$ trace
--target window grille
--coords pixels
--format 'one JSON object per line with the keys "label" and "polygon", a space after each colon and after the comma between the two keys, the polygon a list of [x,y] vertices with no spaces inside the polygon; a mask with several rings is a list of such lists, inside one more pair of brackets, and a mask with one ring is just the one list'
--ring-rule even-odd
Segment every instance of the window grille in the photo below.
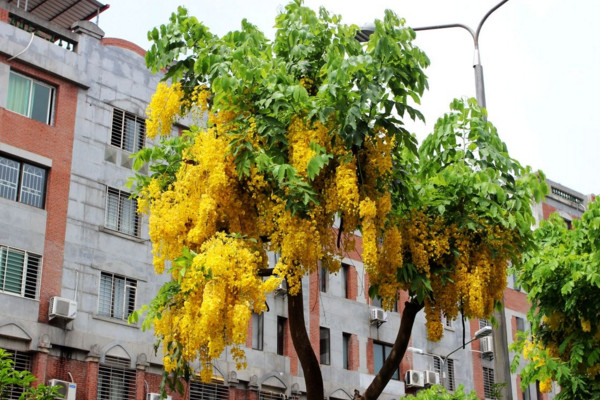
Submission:
{"label": "window grille", "polygon": [[492,326],[490,321],[486,319],[479,319],[479,329],[483,328],[487,326]]}
{"label": "window grille", "polygon": [[99,298],[98,315],[124,320],[135,310],[135,305],[137,286],[137,281],[125,277],[102,272],[100,281]]}
{"label": "window grille", "polygon": [[[455,391],[455,384],[454,363],[454,359],[446,359],[444,364],[445,366],[446,373],[443,377],[444,386],[451,391]],[[444,372],[441,368],[441,363],[440,358],[440,356],[433,357],[434,367],[434,371],[440,374],[441,377]]]}
{"label": "window grille", "polygon": [[195,381],[191,381],[190,384],[189,396],[189,400],[229,400],[229,387],[221,384],[211,383],[209,384]]}
{"label": "window grille", "polygon": [[43,168],[24,162],[6,157],[7,156],[0,156],[0,197],[2,197],[40,208],[44,207],[47,171]]}
{"label": "window grille", "polygon": [[[31,371],[32,359],[31,355],[29,353],[5,349],[4,349],[7,354],[7,359],[13,360],[13,368],[17,371]],[[23,392],[23,388],[15,385],[9,385],[3,388],[5,390],[1,393],[3,400],[19,400],[21,395]]]}
{"label": "window grille", "polygon": [[9,77],[7,104],[7,109],[46,124],[50,124],[52,120],[52,113],[55,88],[41,82],[11,71]]}
{"label": "window grille", "polygon": [[259,400],[285,400],[286,398],[285,394],[283,393],[274,392],[268,391],[260,391],[259,394]]}
{"label": "window grille", "polygon": [[0,291],[15,294],[24,297],[34,299],[38,297],[38,285],[41,263],[41,256],[24,251],[5,246],[0,246]]}
{"label": "window grille", "polygon": [[583,203],[583,199],[566,192],[555,187],[551,188],[552,193],[562,198],[572,202],[579,203]]}
{"label": "window grille", "polygon": [[130,369],[130,360],[118,357],[106,356],[105,363],[99,365],[98,380],[98,389],[97,400],[127,400],[136,398],[136,373],[135,369]]}
{"label": "window grille", "polygon": [[111,133],[111,145],[118,147],[129,152],[138,152],[144,145],[145,131],[146,127],[144,118],[139,118],[133,114],[115,108],[113,111],[113,117]]}
{"label": "window grille", "polygon": [[109,187],[107,187],[107,199],[105,224],[106,228],[110,229],[134,236],[139,236],[139,216],[137,213],[137,199],[130,199],[130,193]]}
{"label": "window grille", "polygon": [[483,373],[484,393],[485,399],[492,398],[493,394],[493,387],[495,382],[494,379],[494,370],[491,368],[483,367]]}

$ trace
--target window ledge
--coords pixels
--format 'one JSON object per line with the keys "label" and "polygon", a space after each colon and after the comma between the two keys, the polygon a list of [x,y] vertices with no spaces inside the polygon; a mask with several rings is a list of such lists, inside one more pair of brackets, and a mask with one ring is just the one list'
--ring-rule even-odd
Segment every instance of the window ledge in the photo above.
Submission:
{"label": "window ledge", "polygon": [[99,226],[99,231],[123,238],[126,239],[139,243],[145,243],[147,240],[139,237],[126,234],[107,228],[103,226]]}
{"label": "window ledge", "polygon": [[98,315],[99,314],[94,313],[92,316],[93,319],[100,320],[113,323],[120,325],[129,327],[133,329],[138,329],[140,328],[138,324],[130,324],[125,320]]}

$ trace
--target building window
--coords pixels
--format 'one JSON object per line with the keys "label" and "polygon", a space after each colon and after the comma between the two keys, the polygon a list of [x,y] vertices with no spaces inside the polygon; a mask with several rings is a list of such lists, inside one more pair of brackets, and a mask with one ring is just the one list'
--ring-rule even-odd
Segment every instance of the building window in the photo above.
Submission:
{"label": "building window", "polygon": [[[447,372],[443,379],[444,385],[448,390],[453,391],[455,390],[455,384],[454,363],[454,359],[446,359],[445,364],[445,368],[444,368]],[[433,357],[434,365],[434,371],[438,373],[442,376],[444,371],[442,371],[441,364],[441,358],[437,356]]]}
{"label": "building window", "polygon": [[136,371],[130,368],[130,360],[122,358],[110,356],[105,356],[105,363],[99,365],[98,380],[98,389],[97,400],[115,400],[136,399]]}
{"label": "building window", "polygon": [[109,187],[107,189],[107,199],[105,224],[106,228],[124,233],[130,235],[135,236],[139,236],[139,216],[137,213],[137,200],[129,198],[130,193]]}
{"label": "building window", "polygon": [[129,152],[138,152],[144,145],[145,131],[146,127],[144,118],[139,118],[133,114],[115,108],[113,111],[113,117],[111,133],[111,145],[118,147]]}
{"label": "building window", "polygon": [[524,332],[525,330],[525,319],[520,317],[515,317],[516,319],[516,330],[520,332]]}
{"label": "building window", "polygon": [[16,201],[40,208],[44,207],[45,192],[46,186],[46,170],[40,167],[4,156],[0,156],[0,196],[11,200]]}
{"label": "building window", "polygon": [[348,264],[342,263],[342,297],[349,299],[349,285],[348,281],[349,277],[349,271],[350,267]]}
{"label": "building window", "polygon": [[[12,360],[12,364],[14,369],[19,372],[26,371],[31,371],[32,359],[31,355],[28,353],[13,350],[3,349],[5,351],[6,359]],[[15,385],[8,385],[3,387],[2,399],[9,400],[18,400],[20,399],[24,389],[22,387]]]}
{"label": "building window", "polygon": [[[390,354],[392,349],[392,345],[387,344],[378,342],[373,342],[374,364],[374,373],[377,374],[382,367],[384,362]],[[397,368],[392,376],[392,379],[399,380],[399,372]]]}
{"label": "building window", "polygon": [[319,281],[320,285],[320,291],[324,293],[328,292],[329,284],[329,273],[328,269],[320,265],[319,272],[320,270],[320,277]]}
{"label": "building window", "polygon": [[38,279],[40,274],[41,260],[42,256],[5,246],[0,246],[0,291],[15,294],[27,298],[33,299],[37,298]]}
{"label": "building window", "polygon": [[278,316],[277,319],[277,354],[280,355],[284,355],[284,351],[285,349],[284,345],[285,343],[286,325],[287,319],[284,317]]}
{"label": "building window", "polygon": [[113,274],[102,272],[101,275],[99,295],[98,315],[113,318],[124,320],[135,310],[135,301],[136,297],[137,281]]}
{"label": "building window", "polygon": [[479,319],[479,329],[481,329],[487,326],[492,326],[490,321],[486,319]]}
{"label": "building window", "polygon": [[191,380],[189,388],[189,400],[229,400],[229,388],[221,384],[211,383],[204,383]]}
{"label": "building window", "polygon": [[46,124],[50,124],[52,120],[52,111],[55,91],[53,87],[20,74],[11,71],[9,77],[7,109]]}
{"label": "building window", "polygon": [[343,333],[343,342],[342,340],[343,348],[343,368],[346,369],[350,369],[349,359],[350,351],[350,342],[351,334],[347,333]]}
{"label": "building window", "polygon": [[330,365],[330,331],[328,328],[320,327],[320,363],[326,365]]}
{"label": "building window", "polygon": [[491,368],[483,367],[483,375],[484,391],[484,395],[486,399],[492,398],[493,394],[494,378],[494,370]]}
{"label": "building window", "polygon": [[263,350],[263,340],[264,318],[264,314],[252,313],[252,348],[256,350]]}

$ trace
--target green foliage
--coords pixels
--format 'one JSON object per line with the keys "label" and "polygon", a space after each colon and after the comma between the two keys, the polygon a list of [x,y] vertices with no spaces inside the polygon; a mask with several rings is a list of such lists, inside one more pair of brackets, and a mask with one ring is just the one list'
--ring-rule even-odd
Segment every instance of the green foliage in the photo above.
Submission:
{"label": "green foliage", "polygon": [[[411,151],[416,152],[416,140],[403,126],[403,117],[423,119],[422,114],[408,104],[408,98],[418,104],[428,82],[422,69],[430,63],[425,54],[411,43],[415,36],[414,31],[404,27],[404,21],[388,10],[381,21],[376,21],[375,31],[366,45],[355,40],[358,26],[341,24],[341,18],[322,9],[317,13],[294,0],[277,18],[275,39],[271,42],[255,26],[244,20],[240,29],[219,37],[210,33],[205,26],[181,7],[171,16],[169,24],[153,29],[148,36],[153,43],[146,55],[147,64],[153,71],[166,70],[165,78],[180,81],[187,94],[198,84],[207,84],[212,93],[211,112],[232,110],[240,117],[234,122],[240,131],[246,128],[249,113],[254,117],[258,133],[265,139],[265,145],[261,152],[255,152],[246,140],[233,140],[237,170],[243,177],[253,165],[272,170],[271,181],[281,184],[279,196],[283,196],[292,212],[307,212],[308,203],[317,202],[313,185],[300,180],[287,159],[285,132],[294,116],[304,116],[327,125],[333,122],[346,145],[360,147],[367,135],[373,135],[373,126],[382,127]],[[332,156],[320,149],[309,165],[309,178],[313,182]]]}
{"label": "green foliage", "polygon": [[413,206],[434,208],[440,214],[459,224],[473,230],[479,229],[478,223],[473,216],[483,219],[492,225],[497,225],[512,230],[516,229],[524,239],[529,238],[532,225],[535,221],[531,211],[531,200],[540,201],[548,191],[544,175],[540,172],[533,174],[530,167],[524,167],[516,160],[510,157],[506,146],[499,137],[496,129],[487,119],[486,112],[479,107],[475,99],[471,98],[465,101],[456,99],[450,104],[451,111],[438,120],[432,134],[427,137],[419,149],[418,171],[416,173],[415,191],[416,197],[413,201]]}
{"label": "green foliage", "polygon": [[464,392],[464,387],[460,384],[455,391],[449,392],[441,386],[436,385],[430,388],[418,391],[417,395],[411,395],[404,397],[405,399],[426,400],[477,400],[478,398],[474,391],[467,393]]}
{"label": "green foliage", "polygon": [[19,387],[23,388],[23,392],[19,400],[53,400],[59,395],[58,391],[59,387],[51,387],[41,384],[36,387],[31,386],[36,380],[35,376],[30,371],[19,371],[15,370],[13,360],[9,358],[9,354],[4,350],[0,348],[0,398],[4,399],[7,392],[11,387]]}
{"label": "green foliage", "polygon": [[[600,294],[600,200],[590,203],[580,220],[573,221],[573,229],[568,229],[562,218],[557,214],[552,214],[548,221],[543,221],[533,235],[539,247],[526,255],[524,263],[516,267],[519,283],[528,293],[528,298],[533,306],[528,315],[531,326],[531,334],[536,345],[533,350],[523,336],[515,347],[516,351],[529,353],[527,358],[534,361],[525,365],[521,373],[524,384],[549,378],[557,382],[562,389],[558,399],[600,399],[600,303],[596,300]],[[516,359],[514,369],[519,365]]]}

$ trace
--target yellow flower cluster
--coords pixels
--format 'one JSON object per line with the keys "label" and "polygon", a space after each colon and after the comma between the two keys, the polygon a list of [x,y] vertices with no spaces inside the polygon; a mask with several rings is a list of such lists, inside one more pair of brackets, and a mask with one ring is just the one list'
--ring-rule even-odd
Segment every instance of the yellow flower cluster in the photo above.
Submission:
{"label": "yellow flower cluster", "polygon": [[328,133],[329,129],[319,122],[315,122],[313,126],[309,126],[305,119],[300,117],[294,117],[288,129],[288,149],[290,164],[295,167],[299,175],[307,177],[307,167],[310,160],[315,156],[316,152],[310,148],[311,142],[321,147],[329,147],[327,144]]}
{"label": "yellow flower cluster", "polygon": [[146,133],[149,138],[153,138],[158,135],[166,136],[170,135],[172,125],[175,119],[179,117],[181,111],[183,96],[183,91],[179,82],[169,86],[164,82],[160,82],[157,87],[156,90],[146,111],[148,118],[146,121]]}

